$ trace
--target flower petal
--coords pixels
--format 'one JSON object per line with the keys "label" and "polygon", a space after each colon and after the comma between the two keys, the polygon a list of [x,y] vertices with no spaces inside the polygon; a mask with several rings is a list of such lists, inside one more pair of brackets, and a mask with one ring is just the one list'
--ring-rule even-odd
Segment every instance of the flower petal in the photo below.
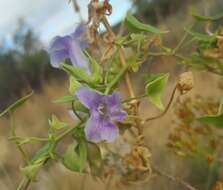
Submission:
{"label": "flower petal", "polygon": [[108,120],[104,120],[103,123],[103,127],[101,127],[101,137],[104,141],[105,140],[109,142],[112,142],[117,138],[119,134],[119,130],[117,126],[116,127],[113,123],[106,121]]}
{"label": "flower petal", "polygon": [[52,66],[56,68],[59,68],[62,62],[67,58],[68,58],[68,54],[66,50],[63,50],[59,51],[55,51],[50,54],[50,61]]}
{"label": "flower petal", "polygon": [[76,93],[76,94],[78,98],[81,102],[83,104],[88,108],[92,110],[96,110],[101,102],[103,98],[104,97],[95,91],[88,88],[82,87],[84,88],[79,88]]}
{"label": "flower petal", "polygon": [[73,37],[76,38],[78,38],[82,36],[86,31],[86,26],[82,24],[79,24],[76,28],[74,34],[73,32]]}
{"label": "flower petal", "polygon": [[91,116],[86,125],[85,130],[85,134],[87,139],[92,142],[97,143],[104,140],[111,142],[115,140],[118,136],[119,132],[119,129],[112,123],[107,120],[102,116],[95,111]]}
{"label": "flower petal", "polygon": [[72,41],[72,38],[70,36],[66,36],[60,37],[62,36],[58,36],[54,37],[50,43],[49,50],[49,52],[56,51],[58,51],[63,50],[68,48],[70,41]]}
{"label": "flower petal", "polygon": [[78,41],[79,43],[80,48],[83,49],[87,48],[89,47],[89,43],[88,43],[86,35],[86,31],[87,29],[85,25],[81,24],[76,28],[76,29],[74,33],[70,36],[74,37],[72,38]]}
{"label": "flower petal", "polygon": [[72,38],[68,36],[60,37],[61,36],[57,36],[51,41],[50,46],[48,51],[50,55],[50,57],[51,65],[56,68],[59,68],[61,63],[67,58],[69,57],[68,50],[69,44],[71,40],[72,42]]}
{"label": "flower petal", "polygon": [[113,121],[122,121],[127,117],[127,113],[124,111],[122,111],[121,106],[121,98],[119,93],[114,93],[106,97],[106,101],[110,109],[110,113],[109,113],[111,118],[109,118]]}
{"label": "flower petal", "polygon": [[110,114],[111,119],[110,117],[110,119],[115,122],[116,121],[121,121],[125,120],[125,119],[127,116],[127,112],[120,110],[112,110]]}
{"label": "flower petal", "polygon": [[70,42],[69,54],[69,58],[70,58],[73,65],[76,66],[80,67],[87,70],[90,74],[90,70],[88,62],[86,57],[82,51],[77,41],[76,40],[72,40],[71,44]]}
{"label": "flower petal", "polygon": [[96,143],[102,141],[101,135],[102,119],[98,116],[91,116],[87,122],[86,126],[85,127],[85,134],[87,139],[92,142]]}
{"label": "flower petal", "polygon": [[106,101],[109,107],[112,108],[120,108],[121,106],[121,101],[120,94],[118,93],[114,93],[110,95],[105,97],[106,99]]}

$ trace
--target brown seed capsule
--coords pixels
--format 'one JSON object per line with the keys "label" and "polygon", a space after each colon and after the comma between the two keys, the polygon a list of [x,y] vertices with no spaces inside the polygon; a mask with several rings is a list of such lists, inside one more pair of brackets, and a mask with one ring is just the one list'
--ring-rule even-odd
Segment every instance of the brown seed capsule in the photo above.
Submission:
{"label": "brown seed capsule", "polygon": [[223,182],[222,181],[218,181],[212,189],[213,190],[223,190]]}
{"label": "brown seed capsule", "polygon": [[192,72],[184,72],[186,73],[182,73],[179,78],[177,85],[177,89],[182,93],[180,94],[183,94],[189,91],[193,88],[194,84],[194,81]]}

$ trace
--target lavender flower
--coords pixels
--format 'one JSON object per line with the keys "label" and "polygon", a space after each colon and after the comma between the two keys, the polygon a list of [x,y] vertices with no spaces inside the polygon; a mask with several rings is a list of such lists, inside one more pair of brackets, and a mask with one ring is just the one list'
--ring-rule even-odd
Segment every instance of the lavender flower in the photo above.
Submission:
{"label": "lavender flower", "polygon": [[86,58],[82,51],[82,49],[88,48],[88,44],[85,37],[85,27],[81,24],[75,31],[75,32],[70,35],[62,36],[58,36],[54,37],[50,44],[49,50],[48,51],[50,55],[51,65],[56,68],[59,68],[62,62],[66,59],[70,59],[73,65],[76,66],[80,67],[87,70],[89,73],[90,71],[89,66]]}
{"label": "lavender flower", "polygon": [[79,99],[90,111],[91,116],[87,122],[85,129],[85,133],[88,140],[96,143],[101,141],[106,140],[111,143],[113,141],[117,138],[119,134],[119,130],[114,123],[117,121],[122,121],[126,118],[127,114],[126,112],[121,109],[121,105],[120,98],[119,94],[115,93],[114,94],[105,96],[98,93],[88,88],[83,87],[78,90],[76,94]]}

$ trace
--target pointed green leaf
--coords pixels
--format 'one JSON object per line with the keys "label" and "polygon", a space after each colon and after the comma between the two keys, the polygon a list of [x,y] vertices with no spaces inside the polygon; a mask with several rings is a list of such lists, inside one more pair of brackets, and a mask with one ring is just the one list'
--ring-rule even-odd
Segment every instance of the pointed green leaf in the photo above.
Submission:
{"label": "pointed green leaf", "polygon": [[139,41],[142,42],[146,39],[145,38],[144,34],[138,34],[134,33],[130,35],[131,39],[135,41]]}
{"label": "pointed green leaf", "polygon": [[159,34],[167,33],[169,31],[164,31],[157,28],[148,24],[141,23],[140,21],[136,19],[133,15],[129,14],[128,14],[125,19],[125,23],[128,28],[129,29],[135,32],[148,32],[152,33]]}
{"label": "pointed green leaf", "polygon": [[48,158],[52,157],[52,156],[54,153],[56,145],[56,142],[54,138],[50,138],[48,143],[46,144],[38,151],[37,152],[31,160],[30,162],[31,164],[45,162]]}
{"label": "pointed green leaf", "polygon": [[65,96],[53,101],[53,103],[69,103],[75,100],[75,96],[67,95],[69,96]]}
{"label": "pointed green leaf", "polygon": [[55,148],[55,142],[49,142],[40,149],[34,156],[30,161],[28,166],[25,167],[21,169],[23,174],[27,177],[32,180],[35,180],[36,176],[38,173],[43,164],[45,163],[48,158],[50,158],[50,153],[51,155]]}
{"label": "pointed green leaf", "polygon": [[69,146],[66,152],[63,157],[63,163],[65,167],[73,171],[80,172],[81,172],[85,169],[87,160],[87,149],[86,142],[83,140],[81,140],[77,145],[73,144]]}
{"label": "pointed green leaf", "polygon": [[194,32],[186,28],[185,27],[185,31],[193,37],[195,37],[193,38],[199,41],[206,42],[207,42],[211,43],[216,41],[217,37],[216,39],[216,36],[209,36],[211,35],[195,32]]}
{"label": "pointed green leaf", "polygon": [[71,66],[73,65],[63,64],[62,67],[66,72],[78,80],[85,81],[87,83],[89,83],[91,81],[91,77],[87,72],[87,71],[79,67]]}
{"label": "pointed green leaf", "polygon": [[75,101],[73,104],[74,109],[78,112],[88,113],[89,111],[83,104],[78,101]]}
{"label": "pointed green leaf", "polygon": [[72,76],[78,81],[83,81],[89,84],[93,84],[94,85],[101,82],[103,78],[103,71],[101,66],[97,63],[95,59],[94,59],[88,54],[87,53],[91,66],[92,74],[88,74],[87,71],[79,67],[75,67],[67,64],[63,64],[63,66],[62,66],[65,71]]}
{"label": "pointed green leaf", "polygon": [[217,14],[216,15],[210,16],[202,16],[195,13],[191,13],[193,14],[191,15],[199,21],[217,21],[223,18],[223,12]]}
{"label": "pointed green leaf", "polygon": [[82,126],[79,126],[74,128],[72,136],[75,138],[73,139],[81,139],[85,138],[85,134],[84,129]]}
{"label": "pointed green leaf", "polygon": [[223,128],[223,113],[219,115],[210,116],[206,116],[199,118],[198,117],[198,121],[199,121],[204,124],[211,125],[212,125],[218,128]]}
{"label": "pointed green leaf", "polygon": [[69,90],[70,94],[74,95],[79,87],[81,87],[81,84],[72,76],[70,76],[69,81],[70,82],[69,86]]}
{"label": "pointed green leaf", "polygon": [[39,161],[47,159],[49,157],[49,153],[51,148],[51,143],[48,143],[45,145],[38,151],[37,152],[34,156],[31,161],[31,163],[39,162]]}
{"label": "pointed green leaf", "polygon": [[101,81],[102,83],[103,77],[103,70],[102,68],[92,56],[86,51],[85,52],[85,53],[87,56],[90,62],[92,71],[91,82],[91,83],[96,84],[100,83]]}
{"label": "pointed green leaf", "polygon": [[1,113],[0,112],[0,117],[1,117],[10,112],[14,112],[17,108],[21,106],[33,95],[33,90],[31,93],[21,98],[7,108]]}
{"label": "pointed green leaf", "polygon": [[166,85],[168,80],[169,74],[159,74],[155,75],[151,75],[147,78],[146,85],[146,93],[152,103],[158,107],[158,108],[163,110],[164,108],[163,103],[162,105],[161,97]]}
{"label": "pointed green leaf", "polygon": [[59,130],[64,128],[67,127],[67,124],[60,121],[59,120],[55,115],[52,115],[52,119],[48,121],[50,122],[49,123],[50,127],[56,130]]}

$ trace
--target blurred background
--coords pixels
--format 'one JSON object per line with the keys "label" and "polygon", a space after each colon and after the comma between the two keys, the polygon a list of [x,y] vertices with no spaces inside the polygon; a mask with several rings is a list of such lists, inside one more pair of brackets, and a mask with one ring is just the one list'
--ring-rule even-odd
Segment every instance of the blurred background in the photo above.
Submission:
{"label": "blurred background", "polygon": [[[67,94],[68,85],[66,73],[51,67],[46,50],[50,41],[54,36],[68,34],[73,31],[80,21],[80,16],[66,0],[40,0],[36,1],[24,0],[0,0],[0,111],[4,110],[10,104],[23,95],[34,89],[35,95],[23,108],[19,109],[16,115],[17,133],[22,136],[41,136],[45,134],[48,128],[48,118],[54,113],[67,122],[73,122],[67,112],[67,106],[53,104],[52,100]],[[122,0],[120,5],[120,0],[110,0],[113,7],[113,14],[108,18],[114,27],[118,27],[121,21],[129,10],[135,13],[138,18],[146,23],[163,27],[168,29],[171,32],[165,36],[164,43],[171,47],[175,47],[177,43],[182,38],[184,27],[188,26],[192,23],[191,12],[194,11],[204,15],[208,15],[218,12],[223,11],[223,0],[189,0],[185,1],[173,0]],[[209,189],[207,184],[213,184],[222,177],[223,173],[219,168],[210,171],[208,164],[205,160],[190,159],[178,157],[167,149],[166,145],[169,134],[172,128],[172,120],[174,120],[174,110],[169,110],[171,111],[160,120],[151,122],[145,130],[146,138],[146,142],[151,149],[153,162],[158,166],[175,176],[181,177],[199,189]],[[19,168],[21,167],[21,158],[13,143],[8,140],[9,132],[9,122],[7,117],[0,120],[0,190],[14,190],[20,178]],[[34,190],[74,190],[82,188],[81,180],[82,176],[76,174],[68,171],[61,165],[56,165],[52,164],[46,168],[46,171],[41,172],[38,182],[30,187]],[[189,97],[194,97],[201,96],[207,99],[211,99],[216,100],[223,95],[219,87],[222,82],[222,78],[206,72],[195,72],[195,78],[196,84],[195,88]],[[159,57],[161,58],[150,60],[143,67],[139,74],[140,75],[147,72],[162,73],[168,72],[172,75],[163,101],[167,101],[175,80],[180,72],[184,71],[185,67],[177,64],[175,59]],[[183,189],[185,188],[162,177],[154,176],[145,183],[127,187],[116,187],[122,189],[153,189],[160,190]],[[84,187],[87,189],[104,189],[104,185],[100,181],[96,182],[89,176]],[[144,115],[155,114],[159,111],[145,101],[141,109]],[[88,0],[78,0],[82,17],[87,21],[87,8]],[[142,79],[137,75],[133,77],[137,92],[144,90],[139,85]],[[30,153],[38,149],[39,145],[34,145],[25,147]]]}

